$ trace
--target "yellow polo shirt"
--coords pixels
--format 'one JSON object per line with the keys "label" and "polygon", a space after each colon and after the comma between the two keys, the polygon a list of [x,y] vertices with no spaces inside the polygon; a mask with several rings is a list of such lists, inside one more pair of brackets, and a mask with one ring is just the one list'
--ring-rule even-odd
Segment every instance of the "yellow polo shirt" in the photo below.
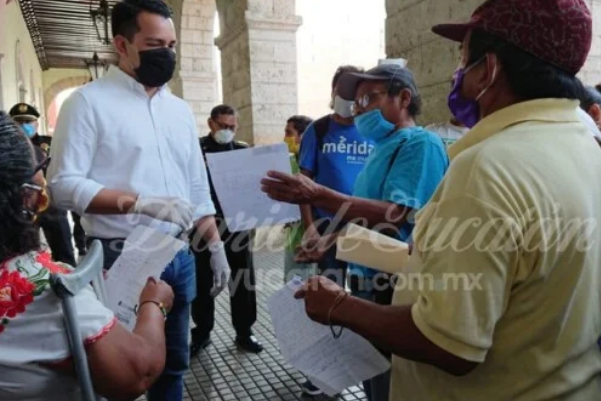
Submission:
{"label": "yellow polo shirt", "polygon": [[394,304],[413,303],[412,316],[419,330],[434,344],[463,359],[480,363],[476,369],[464,377],[454,377],[435,367],[397,358],[393,362],[391,401],[476,401],[601,400],[601,353],[596,341],[601,335],[601,227],[596,226],[601,214],[601,150],[577,116],[577,102],[557,99],[547,99],[521,103],[502,110],[486,118],[449,149],[452,162],[447,175],[430,202],[418,215],[414,236],[421,288],[397,288]]}

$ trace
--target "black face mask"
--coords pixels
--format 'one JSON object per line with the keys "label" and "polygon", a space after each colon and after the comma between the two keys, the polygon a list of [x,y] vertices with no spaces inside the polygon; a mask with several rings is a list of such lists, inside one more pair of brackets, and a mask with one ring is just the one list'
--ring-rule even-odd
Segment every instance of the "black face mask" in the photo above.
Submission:
{"label": "black face mask", "polygon": [[174,74],[176,63],[176,55],[173,50],[166,48],[159,48],[161,49],[156,49],[139,52],[140,61],[140,65],[134,72],[136,73],[137,79],[142,85],[152,88],[158,88],[170,81]]}

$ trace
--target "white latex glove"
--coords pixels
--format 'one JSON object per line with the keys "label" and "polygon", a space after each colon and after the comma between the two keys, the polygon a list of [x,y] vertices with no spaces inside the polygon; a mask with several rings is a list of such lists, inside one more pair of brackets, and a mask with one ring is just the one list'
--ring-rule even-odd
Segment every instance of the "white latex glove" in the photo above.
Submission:
{"label": "white latex glove", "polygon": [[213,286],[210,293],[211,297],[215,297],[224,290],[228,283],[230,278],[231,272],[227,259],[224,247],[224,243],[220,241],[221,242],[215,242],[209,245],[209,250],[211,253],[210,264],[213,274]]}
{"label": "white latex glove", "polygon": [[191,226],[193,222],[193,217],[195,209],[193,205],[186,201],[179,198],[171,197],[166,197],[148,198],[140,195],[136,201],[133,211],[133,213],[145,215],[159,220],[172,223],[178,225],[184,230],[188,230]]}

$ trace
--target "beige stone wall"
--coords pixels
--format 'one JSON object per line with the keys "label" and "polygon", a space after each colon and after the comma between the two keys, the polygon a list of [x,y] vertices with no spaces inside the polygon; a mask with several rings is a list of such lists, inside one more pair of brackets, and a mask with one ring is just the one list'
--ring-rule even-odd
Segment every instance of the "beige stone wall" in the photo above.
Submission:
{"label": "beige stone wall", "polygon": [[587,0],[593,16],[593,43],[589,57],[585,66],[580,74],[580,77],[586,85],[596,85],[601,83],[601,0]]}
{"label": "beige stone wall", "polygon": [[431,32],[431,26],[438,23],[453,21],[465,21],[483,0],[387,0],[386,43],[386,50],[388,57],[402,57],[409,60],[409,67],[414,71],[424,102],[424,111],[418,122],[425,125],[433,122],[447,120],[450,116],[447,104],[447,97],[450,90],[451,77],[457,66],[460,58],[458,45],[435,35]]}
{"label": "beige stone wall", "polygon": [[297,113],[298,105],[296,47],[296,32],[302,21],[295,13],[295,0],[254,0],[240,1],[218,0],[217,5],[220,17],[221,34],[216,43],[221,51],[223,88],[223,101],[237,107],[240,113],[239,139],[258,145],[281,142],[283,125],[289,116]]}
{"label": "beige stone wall", "polygon": [[[433,122],[445,120],[450,116],[447,105],[447,98],[450,88],[451,76],[459,62],[459,52],[457,44],[438,37],[431,32],[430,27],[438,23],[466,21],[483,0],[386,0],[388,18],[386,24],[386,51],[389,57],[402,57],[409,60],[409,66],[415,73],[424,101],[424,112],[419,121],[425,125]],[[593,44],[589,59],[579,77],[587,84],[596,84],[601,82],[601,0],[587,0],[592,11],[595,22]]]}
{"label": "beige stone wall", "polygon": [[[44,110],[43,86],[42,71],[31,39],[20,9],[18,2],[14,1],[5,7],[0,28],[0,108],[8,110],[15,104],[23,100],[34,105],[42,111]],[[42,117],[41,131],[45,134],[45,123]]]}
{"label": "beige stone wall", "polygon": [[179,40],[178,49],[178,69],[174,78],[170,83],[170,87],[174,94],[183,98],[190,104],[195,116],[200,135],[206,134],[206,120],[212,108],[218,101],[217,67],[214,56],[214,24],[216,9],[215,0],[172,0],[168,2],[174,13],[174,20]]}

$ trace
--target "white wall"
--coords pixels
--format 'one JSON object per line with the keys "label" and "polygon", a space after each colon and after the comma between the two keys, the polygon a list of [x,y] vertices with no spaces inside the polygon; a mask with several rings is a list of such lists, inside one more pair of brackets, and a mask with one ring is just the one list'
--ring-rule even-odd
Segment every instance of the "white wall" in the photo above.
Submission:
{"label": "white wall", "polygon": [[[0,30],[0,53],[1,57],[0,66],[0,109],[9,110],[12,106],[20,101],[19,84],[17,80],[19,64],[22,72],[24,88],[27,92],[24,100],[35,105],[41,113],[45,110],[42,87],[42,72],[28,31],[18,4],[15,0],[5,7]],[[20,60],[17,60],[17,40],[19,40],[20,54]],[[42,120],[41,131],[45,125]]]}
{"label": "white wall", "polygon": [[299,82],[299,112],[315,118],[319,117],[330,112],[329,107],[332,77],[338,66],[348,64],[370,68],[376,65],[379,58],[385,58],[385,0],[296,0],[296,14],[303,17],[303,24],[300,28],[297,35]]}

